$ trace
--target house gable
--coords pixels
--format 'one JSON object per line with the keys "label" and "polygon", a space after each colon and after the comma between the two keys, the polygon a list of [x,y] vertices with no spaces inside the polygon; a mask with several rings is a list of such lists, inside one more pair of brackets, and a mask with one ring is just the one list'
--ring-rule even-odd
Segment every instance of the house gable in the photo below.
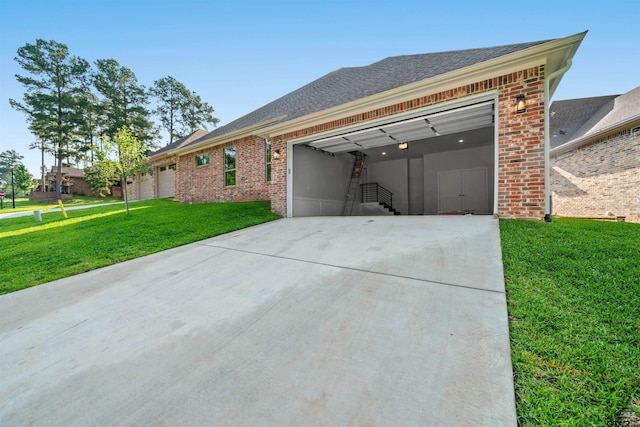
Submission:
{"label": "house gable", "polygon": [[[194,195],[186,184],[180,194],[181,202],[227,199],[210,180],[198,178],[208,174],[205,170],[191,168],[190,158],[197,153],[212,153],[231,144],[252,144],[258,150],[270,140],[273,151],[281,157],[272,161],[271,168],[273,180],[265,186],[274,211],[284,215],[291,200],[288,188],[292,165],[287,162],[288,151],[303,138],[313,138],[330,133],[338,134],[346,128],[369,125],[373,121],[387,118],[391,120],[402,113],[461,100],[466,101],[478,96],[488,96],[495,108],[495,167],[496,203],[494,214],[502,216],[541,219],[545,210],[545,102],[553,91],[586,33],[561,39],[482,49],[388,58],[365,67],[344,68],[329,74],[273,102],[174,151],[179,158],[179,172],[184,164],[190,168],[185,177],[197,186],[202,182],[213,189],[210,196]],[[522,95],[526,97],[526,113],[516,113],[515,98]],[[258,173],[262,173],[264,158],[252,166]],[[547,75],[555,76],[549,82],[544,81]],[[242,194],[251,193],[243,189]]]}
{"label": "house gable", "polygon": [[[551,149],[552,161],[551,183],[553,194],[553,211],[555,215],[578,217],[620,219],[627,221],[640,222],[640,86],[624,94],[598,98],[608,100],[589,117],[583,119],[583,123],[572,136],[574,138]],[[560,101],[562,106],[589,102],[590,99]],[[557,127],[555,115],[552,119],[553,126]]]}

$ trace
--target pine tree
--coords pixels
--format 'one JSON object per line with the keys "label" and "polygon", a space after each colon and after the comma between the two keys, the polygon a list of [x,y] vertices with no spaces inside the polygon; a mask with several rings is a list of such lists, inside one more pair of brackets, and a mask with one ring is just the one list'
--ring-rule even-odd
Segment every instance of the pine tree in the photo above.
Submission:
{"label": "pine tree", "polygon": [[12,107],[26,114],[30,129],[42,144],[46,144],[55,155],[58,167],[56,179],[56,197],[61,198],[62,164],[63,159],[70,157],[76,148],[76,133],[81,117],[77,107],[84,91],[85,83],[90,66],[86,60],[69,54],[68,46],[60,43],[38,39],[35,44],[28,44],[18,49],[16,60],[29,75],[16,75],[16,79],[26,88],[22,103],[10,98],[10,103]]}
{"label": "pine tree", "polygon": [[148,149],[154,147],[154,141],[157,137],[157,132],[153,126],[153,122],[149,119],[150,113],[147,108],[148,102],[148,95],[144,86],[138,84],[135,74],[128,68],[122,66],[114,59],[96,60],[97,71],[93,78],[95,88],[102,97],[100,108],[104,121],[104,136],[114,139],[118,131],[125,125],[131,131],[133,136],[141,141]]}

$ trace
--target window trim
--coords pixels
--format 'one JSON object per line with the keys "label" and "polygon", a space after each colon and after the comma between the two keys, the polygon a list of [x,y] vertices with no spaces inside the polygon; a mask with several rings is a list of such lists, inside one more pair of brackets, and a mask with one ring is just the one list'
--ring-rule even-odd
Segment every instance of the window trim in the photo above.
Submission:
{"label": "window trim", "polygon": [[[196,162],[196,167],[200,167],[209,165],[210,163],[210,161],[209,154],[201,154],[195,156]],[[206,159],[206,162],[202,160]]]}
{"label": "window trim", "polygon": [[[232,147],[227,147],[223,149],[223,171],[224,187],[234,187],[237,183],[236,179],[237,163],[237,151],[236,146],[230,146]],[[228,150],[233,150],[234,167],[228,169],[227,166],[226,158]],[[233,184],[228,184],[227,175],[229,174],[233,174]]]}
{"label": "window trim", "polygon": [[266,182],[272,182],[272,146],[270,141],[266,139],[265,150],[266,161],[265,168],[265,174]]}

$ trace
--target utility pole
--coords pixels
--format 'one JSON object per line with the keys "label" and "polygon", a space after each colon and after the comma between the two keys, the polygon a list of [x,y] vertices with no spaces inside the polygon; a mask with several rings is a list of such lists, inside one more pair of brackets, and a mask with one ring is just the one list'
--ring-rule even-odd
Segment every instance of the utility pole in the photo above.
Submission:
{"label": "utility pole", "polygon": [[0,161],[9,167],[11,172],[11,177],[12,199],[12,206],[15,210],[15,191],[14,170],[15,166],[23,157],[13,150],[10,150],[0,153]]}
{"label": "utility pole", "polygon": [[12,208],[15,209],[15,197],[14,178],[14,164],[12,161],[11,166],[11,176],[12,194]]}

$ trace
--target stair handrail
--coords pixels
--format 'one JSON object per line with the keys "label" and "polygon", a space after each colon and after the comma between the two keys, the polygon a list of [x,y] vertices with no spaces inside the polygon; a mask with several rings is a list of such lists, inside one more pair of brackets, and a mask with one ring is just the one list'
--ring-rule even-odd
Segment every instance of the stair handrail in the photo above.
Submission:
{"label": "stair handrail", "polygon": [[362,202],[365,203],[376,202],[385,205],[386,207],[393,208],[392,201],[393,193],[377,183],[369,183],[361,184],[362,198]]}

